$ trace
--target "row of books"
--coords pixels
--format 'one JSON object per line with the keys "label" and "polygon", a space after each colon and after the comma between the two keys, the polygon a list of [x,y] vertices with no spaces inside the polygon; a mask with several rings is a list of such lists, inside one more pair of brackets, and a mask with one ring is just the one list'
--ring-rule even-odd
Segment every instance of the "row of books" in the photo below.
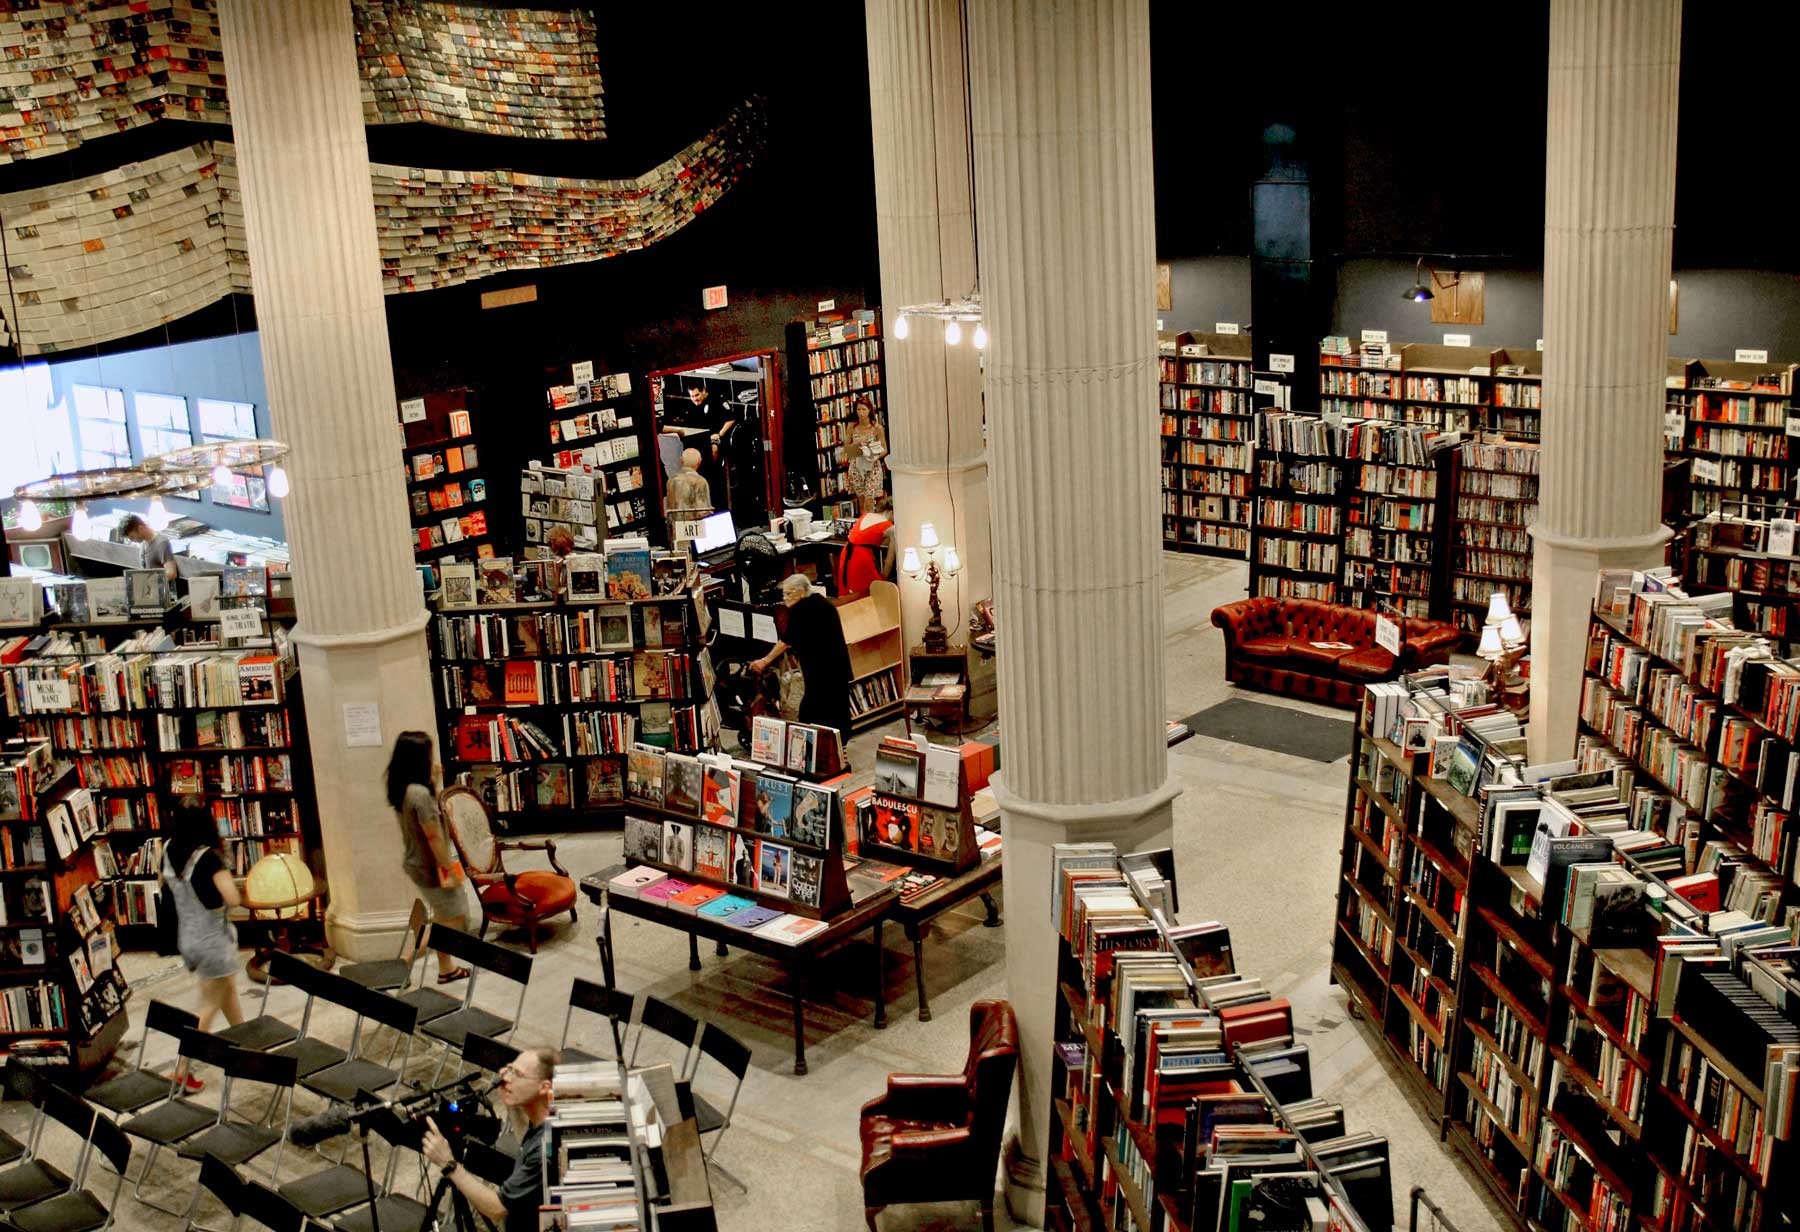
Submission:
{"label": "row of books", "polygon": [[791,841],[822,850],[842,845],[842,817],[837,787],[808,782],[765,765],[740,761],[722,753],[690,755],[640,745],[632,748],[626,769],[625,794],[627,804],[644,804],[719,827],[734,828]]}
{"label": "row of books", "polygon": [[547,1172],[553,1178],[540,1211],[540,1225],[566,1229],[600,1229],[609,1232],[635,1232],[642,1228],[639,1166],[634,1159],[634,1142],[661,1141],[653,1103],[644,1090],[641,1075],[627,1080],[618,1061],[595,1061],[560,1065],[552,1081],[550,1113],[545,1125],[550,1144]]}
{"label": "row of books", "polygon": [[173,709],[196,709],[279,704],[283,696],[283,661],[275,654],[245,651],[171,651],[151,653],[126,649],[97,658],[75,661],[44,657],[0,668],[0,695],[7,713],[17,716],[65,713],[111,713]]}
{"label": "row of books", "polygon": [[[439,702],[452,712],[468,706],[521,706],[597,704],[679,699],[712,694],[710,655],[704,649],[696,656],[683,651],[643,651],[560,661],[521,659],[445,663],[438,668]],[[696,672],[703,668],[701,679],[696,682]]]}
{"label": "row of books", "polygon": [[[697,878],[692,883],[677,876],[653,876],[663,870],[641,867],[621,876],[637,884],[637,898],[663,902],[674,909],[699,914],[756,932],[786,913],[762,906],[760,916],[745,914],[760,906],[756,901],[729,892],[734,886],[816,911],[824,906],[827,855],[800,850],[791,844],[718,828],[665,819],[659,822],[627,814],[624,823],[624,853],[627,859],[659,864]],[[618,877],[610,884],[615,892],[623,888]],[[803,931],[788,943],[803,938]]]}
{"label": "row of books", "polygon": [[431,624],[435,647],[440,658],[490,660],[523,657],[596,654],[644,649],[685,648],[693,634],[704,632],[705,624],[688,611],[689,598],[685,594],[668,596],[666,601],[608,604],[565,610],[508,614],[497,613],[439,614]]}

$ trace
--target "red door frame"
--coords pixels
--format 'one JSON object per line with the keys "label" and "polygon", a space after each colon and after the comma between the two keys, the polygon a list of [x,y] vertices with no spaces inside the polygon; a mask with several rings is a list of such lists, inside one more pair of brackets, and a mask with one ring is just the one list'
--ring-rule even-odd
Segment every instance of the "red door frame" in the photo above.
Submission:
{"label": "red door frame", "polygon": [[[783,481],[785,477],[785,457],[783,447],[782,415],[783,403],[779,370],[780,352],[773,349],[756,349],[719,357],[714,357],[651,371],[645,377],[651,384],[650,395],[651,439],[654,444],[660,429],[657,412],[655,392],[662,377],[690,372],[696,368],[754,358],[761,360],[760,393],[764,447],[765,497],[768,509],[776,516],[783,506]],[[659,482],[659,501],[663,481],[660,463],[655,467]]]}

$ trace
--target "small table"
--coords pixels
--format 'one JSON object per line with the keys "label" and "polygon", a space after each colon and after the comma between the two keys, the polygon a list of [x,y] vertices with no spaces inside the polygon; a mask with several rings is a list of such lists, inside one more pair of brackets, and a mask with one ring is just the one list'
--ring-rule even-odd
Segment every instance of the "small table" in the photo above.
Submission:
{"label": "small table", "polygon": [[[923,957],[923,939],[933,919],[976,896],[980,897],[988,912],[983,927],[998,927],[1002,922],[991,892],[1002,880],[1002,854],[995,854],[964,871],[944,879],[925,894],[909,902],[894,901],[889,917],[899,924],[913,947],[919,1021],[931,1021],[931,1013],[927,997]],[[881,941],[879,920],[876,927],[878,954]],[[878,961],[878,979],[882,972]]]}
{"label": "small table", "polygon": [[967,653],[962,647],[953,646],[942,652],[930,652],[921,644],[908,650],[908,685],[917,685],[923,675],[938,673],[954,673],[963,687],[963,696],[954,699],[922,701],[909,701],[902,692],[902,709],[907,737],[911,738],[911,725],[915,714],[953,722],[955,735],[962,735],[966,729],[969,710],[969,675]]}
{"label": "small table", "polygon": [[731,944],[783,964],[792,984],[795,1075],[807,1074],[804,1033],[804,1000],[806,973],[818,958],[844,944],[865,929],[872,929],[877,951],[875,1027],[886,1027],[886,1012],[883,988],[884,964],[880,942],[879,923],[895,901],[892,892],[876,894],[852,906],[829,922],[829,926],[796,946],[773,942],[710,918],[682,912],[655,901],[609,895],[596,874],[582,880],[582,890],[598,904],[604,894],[609,910],[603,913],[605,924],[600,943],[608,986],[615,986],[609,960],[614,951],[610,916],[614,910],[688,933],[691,970],[701,970],[697,938],[703,935],[715,941],[722,955]]}

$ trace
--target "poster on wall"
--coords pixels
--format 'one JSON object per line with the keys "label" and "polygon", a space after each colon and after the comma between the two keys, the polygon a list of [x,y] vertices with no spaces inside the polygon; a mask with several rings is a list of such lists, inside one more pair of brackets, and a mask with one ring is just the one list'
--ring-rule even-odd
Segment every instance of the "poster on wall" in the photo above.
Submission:
{"label": "poster on wall", "polygon": [[245,473],[231,472],[230,483],[213,485],[210,490],[212,503],[221,506],[263,513],[268,513],[271,509],[266,488],[266,481],[261,467],[249,468]]}

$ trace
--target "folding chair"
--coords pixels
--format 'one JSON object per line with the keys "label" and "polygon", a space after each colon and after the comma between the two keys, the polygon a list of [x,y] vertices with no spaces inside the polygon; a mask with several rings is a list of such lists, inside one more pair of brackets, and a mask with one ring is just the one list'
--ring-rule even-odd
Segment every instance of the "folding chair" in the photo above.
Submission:
{"label": "folding chair", "polygon": [[[566,1063],[588,1063],[604,1059],[616,1060],[624,1039],[629,1033],[637,1003],[633,995],[577,977],[572,982],[559,1048]],[[602,1038],[617,1041],[612,1055],[603,1058],[584,1050],[570,1047],[568,1043],[573,1013],[578,1009],[600,1017],[607,1022]],[[622,1025],[616,1038],[612,1033],[611,1020],[616,1017]]]}
{"label": "folding chair", "polygon": [[[4,1098],[22,1100],[35,1105],[32,1120],[34,1131],[41,1117],[41,1103],[32,1096],[42,1082],[31,1068],[15,1059],[9,1058],[0,1074],[0,1086],[4,1091]],[[4,1131],[0,1131],[0,1166],[12,1164],[26,1156],[29,1147]]]}
{"label": "folding chair", "polygon": [[[747,1187],[722,1166],[716,1164],[716,1152],[724,1134],[731,1126],[732,1118],[751,1059],[751,1048],[720,1028],[708,1022],[701,1032],[690,1081],[697,1077],[701,1066],[707,1058],[714,1059],[732,1078],[729,1100],[722,1111],[696,1090],[692,1092],[697,1127],[705,1161],[747,1193]],[[705,1134],[715,1134],[709,1149],[706,1144]]]}
{"label": "folding chair", "polygon": [[381,1232],[420,1232],[427,1212],[425,1205],[410,1197],[392,1192],[394,1175],[402,1150],[418,1152],[423,1132],[416,1122],[402,1120],[384,1108],[369,1119],[369,1129],[389,1144],[390,1150],[384,1180],[377,1190],[381,1195],[373,1209],[367,1204],[337,1220],[333,1226],[343,1232],[373,1232],[375,1217],[378,1213]]}
{"label": "folding chair", "polygon": [[[453,1053],[460,1053],[464,1039],[472,1032],[493,1038],[510,1034],[522,1012],[533,963],[532,958],[458,931],[434,926],[430,935],[432,949],[448,954],[471,967],[461,1008],[423,1023],[420,1030],[423,1035],[442,1044],[445,1049],[432,1085],[441,1080],[443,1069]],[[518,998],[511,1020],[475,1006],[474,999],[480,978],[485,972],[518,984]]]}
{"label": "folding chair", "polygon": [[[384,992],[361,988],[343,990],[357,1017],[346,1060],[308,1075],[300,1083],[305,1089],[339,1102],[350,1103],[359,1091],[379,1092],[399,1081],[412,1056],[412,1042],[417,1026],[418,1011],[411,1005]],[[360,1047],[365,1025],[370,1022],[393,1029],[396,1038],[384,1065],[361,1056]],[[405,1048],[404,1059],[400,1056],[403,1044]]]}
{"label": "folding chair", "polygon": [[[151,1174],[158,1154],[164,1147],[171,1147],[219,1123],[221,1112],[205,1107],[182,1095],[179,1085],[171,1076],[165,1101],[121,1123],[120,1128],[127,1135],[144,1139],[151,1147],[133,1189],[133,1198],[157,1210],[180,1217],[184,1212],[152,1203],[142,1195],[142,1187]],[[197,1061],[223,1069],[234,1047],[218,1037],[195,1029],[184,1029],[180,1034],[179,1057],[190,1062]]]}
{"label": "folding chair", "polygon": [[412,967],[419,954],[424,930],[430,919],[424,902],[415,897],[406,930],[396,956],[390,959],[380,959],[351,964],[338,968],[335,974],[363,987],[380,991],[391,991],[405,987],[409,980]]}
{"label": "folding chair", "polygon": [[202,1159],[199,1177],[200,1188],[213,1196],[225,1210],[233,1215],[233,1229],[238,1225],[242,1215],[244,1182],[232,1167],[215,1155],[209,1154]]}
{"label": "folding chair", "polygon": [[347,1059],[346,1050],[314,1037],[311,1032],[311,1018],[317,999],[353,1009],[350,1001],[359,986],[351,982],[284,953],[272,954],[268,969],[269,975],[304,992],[306,998],[297,1038],[292,1042],[275,1049],[272,1055],[290,1057],[295,1060],[298,1074],[304,1077]]}
{"label": "folding chair", "polygon": [[8,1094],[32,1103],[34,1109],[25,1144],[8,1139],[22,1149],[13,1159],[20,1161],[0,1172],[0,1210],[9,1210],[45,1200],[65,1191],[70,1187],[70,1178],[59,1169],[43,1160],[38,1154],[47,1113],[47,1100],[55,1088],[28,1067],[14,1060],[9,1060],[5,1072]]}
{"label": "folding chair", "polygon": [[[306,1232],[310,1228],[323,1226],[311,1223],[304,1211],[281,1195],[258,1182],[247,1180],[242,1185],[240,1195],[241,1213],[272,1232]],[[382,1225],[383,1232],[391,1232],[385,1220]]]}
{"label": "folding chair", "polygon": [[486,1073],[496,1074],[518,1056],[520,1050],[514,1045],[495,1040],[481,1034],[469,1033],[464,1040],[461,1059],[466,1064]]}
{"label": "folding chair", "polygon": [[[75,1175],[63,1193],[8,1212],[7,1221],[20,1232],[91,1232],[112,1226],[128,1169],[131,1150],[128,1138],[117,1126],[78,1096],[53,1087],[45,1091],[45,1110],[49,1117],[65,1125],[83,1139]],[[85,1185],[96,1151],[105,1158],[118,1176],[109,1203],[102,1203]]]}
{"label": "folding chair", "polygon": [[193,1013],[153,999],[145,1010],[144,1026],[139,1046],[137,1067],[96,1085],[84,1093],[88,1100],[116,1115],[132,1113],[166,1096],[170,1087],[170,1076],[155,1072],[151,1067],[148,1058],[150,1036],[152,1032],[169,1036],[179,1047],[180,1031],[197,1029],[197,1018]]}
{"label": "folding chair", "polygon": [[[218,1119],[216,1125],[178,1144],[177,1151],[180,1157],[199,1160],[211,1153],[234,1167],[242,1167],[273,1146],[277,1151],[269,1176],[277,1176],[292,1115],[293,1094],[298,1069],[294,1059],[235,1047],[225,1057]],[[244,1118],[232,1121],[233,1099],[241,1083],[251,1083],[271,1088],[270,1101],[277,1103],[286,1095],[287,1109],[281,1130]]]}
{"label": "folding chair", "polygon": [[415,1007],[418,1012],[418,1021],[423,1023],[455,1011],[464,1003],[461,999],[430,985],[426,981],[433,978],[433,966],[428,957],[437,951],[437,937],[448,931],[431,922],[426,929],[423,943],[417,950],[415,957],[416,969],[413,973],[416,978],[415,986],[395,994],[401,1000]]}
{"label": "folding chair", "polygon": [[701,1031],[700,1020],[653,996],[647,995],[643,998],[639,1018],[639,1031],[631,1051],[628,1067],[635,1068],[638,1064],[638,1053],[643,1045],[645,1033],[652,1030],[666,1037],[680,1047],[682,1052],[680,1061],[673,1064],[675,1075],[683,1079],[688,1077],[696,1043]]}
{"label": "folding chair", "polygon": [[226,1027],[215,1034],[236,1047],[262,1052],[290,1043],[298,1037],[299,1031],[288,1023],[267,1013],[267,1002],[274,980],[266,978],[261,982],[262,994],[257,1015],[233,1026]]}

